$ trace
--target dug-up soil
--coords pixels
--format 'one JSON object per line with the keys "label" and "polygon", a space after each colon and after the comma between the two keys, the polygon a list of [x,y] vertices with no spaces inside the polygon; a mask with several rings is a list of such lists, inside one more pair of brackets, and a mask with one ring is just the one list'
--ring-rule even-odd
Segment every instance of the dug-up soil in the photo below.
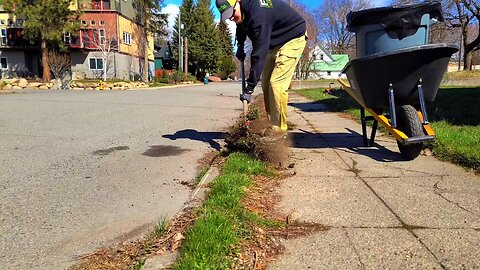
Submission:
{"label": "dug-up soil", "polygon": [[232,127],[230,129],[225,139],[227,152],[243,152],[249,154],[253,157],[268,163],[278,169],[283,169],[289,164],[286,164],[288,160],[288,149],[290,142],[288,138],[274,140],[270,134],[270,129],[271,125],[269,121],[265,110],[263,96],[259,96],[256,100],[249,105],[249,112],[247,116],[242,118]]}

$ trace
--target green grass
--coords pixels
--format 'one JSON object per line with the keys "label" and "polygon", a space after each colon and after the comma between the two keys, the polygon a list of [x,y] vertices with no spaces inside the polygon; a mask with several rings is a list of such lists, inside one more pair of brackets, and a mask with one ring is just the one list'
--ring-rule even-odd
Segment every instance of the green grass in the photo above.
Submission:
{"label": "green grass", "polygon": [[[480,171],[480,87],[442,86],[438,93],[434,102],[428,105],[427,109],[429,120],[437,135],[435,142],[428,145],[437,157],[474,170]],[[345,91],[338,90],[332,95],[324,93],[322,89],[307,89],[297,91],[301,94],[315,101],[326,105],[331,111],[338,112],[344,112],[354,116],[356,119],[360,119],[359,106]]]}
{"label": "green grass", "polygon": [[133,270],[139,270],[143,269],[143,268],[145,264],[145,259],[142,260],[136,264],[133,268]]}
{"label": "green grass", "polygon": [[151,237],[156,238],[160,237],[161,236],[167,231],[168,227],[168,221],[166,217],[162,217],[155,227],[151,233]]}
{"label": "green grass", "polygon": [[248,223],[259,219],[244,209],[240,202],[244,195],[246,189],[252,182],[252,176],[257,175],[272,175],[264,163],[254,160],[244,154],[234,153],[228,157],[220,175],[213,181],[210,193],[204,205],[198,212],[199,216],[195,223],[187,232],[185,241],[182,245],[181,256],[172,269],[230,269],[231,263],[229,259],[231,255],[236,254],[241,241],[249,237],[250,233]]}
{"label": "green grass", "polygon": [[445,79],[467,79],[476,78],[480,79],[480,70],[473,70],[469,71],[467,70],[465,71],[457,71],[449,72],[445,74]]}

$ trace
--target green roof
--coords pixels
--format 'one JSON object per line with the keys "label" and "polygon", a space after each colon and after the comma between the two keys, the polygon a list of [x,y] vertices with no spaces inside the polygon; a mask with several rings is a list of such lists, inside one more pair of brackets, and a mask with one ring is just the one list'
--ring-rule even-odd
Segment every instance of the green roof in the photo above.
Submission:
{"label": "green roof", "polygon": [[319,60],[314,60],[310,67],[311,71],[341,71],[349,61],[349,56],[346,54],[334,54],[330,56],[332,56],[333,60],[332,62],[327,62]]}

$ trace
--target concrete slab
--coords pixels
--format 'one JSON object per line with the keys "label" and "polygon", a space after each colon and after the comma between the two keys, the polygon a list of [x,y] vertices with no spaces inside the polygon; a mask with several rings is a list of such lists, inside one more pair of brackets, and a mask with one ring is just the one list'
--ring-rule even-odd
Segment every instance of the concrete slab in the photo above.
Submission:
{"label": "concrete slab", "polygon": [[[431,228],[480,228],[480,215],[473,211],[467,208],[478,204],[478,200],[480,193],[464,193],[460,190],[450,189],[438,189],[437,184],[443,181],[454,181],[455,178],[441,177],[407,177],[400,179],[399,178],[365,179],[369,184],[377,193],[406,224]],[[465,200],[469,200],[469,204],[462,205],[455,199],[461,197]],[[443,196],[442,193],[455,194],[449,199]],[[479,182],[472,188],[478,188]]]}
{"label": "concrete slab", "polygon": [[435,258],[411,233],[404,229],[376,229],[347,229],[348,234],[359,255],[361,261],[365,269],[443,269]]}
{"label": "concrete slab", "polygon": [[279,189],[279,193],[284,197],[278,207],[285,213],[291,214],[291,217],[303,221],[314,222],[329,226],[340,227],[385,227],[400,226],[400,224],[394,216],[374,195],[360,180],[354,177],[291,177],[286,180]]}
{"label": "concrete slab", "polygon": [[171,269],[173,264],[179,255],[178,252],[166,252],[166,253],[148,258],[145,262],[144,266],[140,269],[145,270],[154,270]]}
{"label": "concrete slab", "polygon": [[425,245],[432,251],[446,269],[480,269],[480,231],[471,229],[451,230],[430,230],[416,230],[414,231]]}
{"label": "concrete slab", "polygon": [[308,237],[295,239],[287,241],[286,250],[278,260],[270,264],[267,269],[343,269],[363,269],[363,268],[354,249],[351,245],[344,229],[332,229],[328,231],[318,233]]}
{"label": "concrete slab", "polygon": [[294,168],[297,177],[307,176],[312,177],[354,177],[355,173],[350,170],[349,166],[344,162],[338,156],[335,152],[330,149],[322,149],[318,150],[314,150],[307,152],[293,151],[290,161],[295,164]]}

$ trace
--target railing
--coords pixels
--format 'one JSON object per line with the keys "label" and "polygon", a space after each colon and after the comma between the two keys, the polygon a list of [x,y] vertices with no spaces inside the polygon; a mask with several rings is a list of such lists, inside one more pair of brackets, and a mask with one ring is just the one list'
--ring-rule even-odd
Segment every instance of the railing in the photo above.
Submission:
{"label": "railing", "polygon": [[121,12],[121,5],[120,1],[118,1],[112,0],[114,1],[106,0],[92,0],[91,2],[87,3],[80,3],[79,1],[79,7],[83,10],[91,11],[92,10],[99,11],[103,10],[105,11],[109,11],[111,10]]}
{"label": "railing", "polygon": [[1,34],[0,43],[0,47],[35,47],[40,45],[39,39],[32,42],[29,40],[24,38],[22,32],[23,29],[13,28],[7,28],[6,31],[6,36],[3,35],[4,33]]}

